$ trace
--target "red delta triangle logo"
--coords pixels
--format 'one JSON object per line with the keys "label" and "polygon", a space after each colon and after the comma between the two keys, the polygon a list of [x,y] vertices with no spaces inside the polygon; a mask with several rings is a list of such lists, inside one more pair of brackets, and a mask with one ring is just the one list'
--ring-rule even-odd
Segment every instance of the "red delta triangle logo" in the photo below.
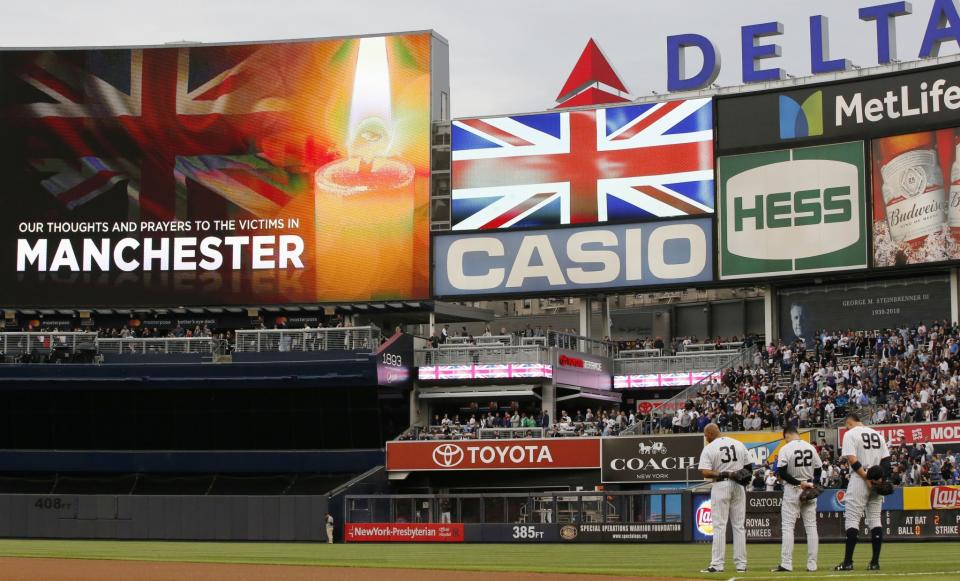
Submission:
{"label": "red delta triangle logo", "polygon": [[588,42],[556,98],[556,109],[595,105],[630,102],[629,91],[592,37]]}

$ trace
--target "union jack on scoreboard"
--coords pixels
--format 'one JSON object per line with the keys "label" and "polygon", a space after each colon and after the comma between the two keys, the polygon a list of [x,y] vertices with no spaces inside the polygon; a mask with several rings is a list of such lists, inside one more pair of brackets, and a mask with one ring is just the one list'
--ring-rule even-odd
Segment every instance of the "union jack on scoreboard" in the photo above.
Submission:
{"label": "union jack on scoreboard", "polygon": [[620,376],[614,376],[614,389],[620,389],[652,388],[669,387],[689,386],[708,379],[715,373],[711,372],[689,372],[687,373],[667,373],[639,374]]}
{"label": "union jack on scoreboard", "polygon": [[267,129],[278,130],[288,125],[282,75],[275,62],[286,47],[252,45],[224,47],[30,51],[7,53],[0,64],[0,95],[8,128],[26,160],[27,173],[68,211],[82,208],[109,193],[111,202],[98,210],[112,212],[111,218],[187,218],[196,210],[225,218],[233,215],[272,216],[297,194],[285,168],[277,167],[262,157],[257,141]]}
{"label": "union jack on scoreboard", "polygon": [[418,371],[418,378],[423,381],[481,379],[537,378],[552,378],[552,366],[543,364],[519,364],[483,364],[459,365],[419,366]]}
{"label": "union jack on scoreboard", "polygon": [[619,221],[713,213],[715,205],[712,100],[704,98],[583,110],[453,121],[452,130],[452,229],[457,230],[511,228]]}

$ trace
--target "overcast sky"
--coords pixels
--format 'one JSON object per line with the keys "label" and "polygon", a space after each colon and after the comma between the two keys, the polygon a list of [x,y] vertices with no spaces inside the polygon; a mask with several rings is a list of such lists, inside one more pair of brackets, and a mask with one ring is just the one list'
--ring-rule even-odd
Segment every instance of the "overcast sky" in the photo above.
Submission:
{"label": "overcast sky", "polygon": [[[11,47],[44,46],[154,44],[175,41],[227,42],[377,33],[404,30],[434,29],[450,41],[453,109],[454,117],[541,110],[552,106],[558,91],[590,36],[595,38],[635,97],[666,90],[666,36],[691,32],[706,35],[719,45],[723,66],[719,82],[724,85],[740,84],[740,26],[777,19],[785,25],[779,66],[798,76],[810,74],[808,16],[822,13],[830,18],[831,58],[845,57],[862,66],[876,66],[875,25],[858,20],[858,8],[890,0],[671,0],[665,3],[651,0],[268,0],[4,0],[0,9],[0,45]],[[898,18],[898,50],[901,61],[916,59],[933,0],[912,0],[913,14]],[[957,44],[948,44],[941,54],[957,53]]]}

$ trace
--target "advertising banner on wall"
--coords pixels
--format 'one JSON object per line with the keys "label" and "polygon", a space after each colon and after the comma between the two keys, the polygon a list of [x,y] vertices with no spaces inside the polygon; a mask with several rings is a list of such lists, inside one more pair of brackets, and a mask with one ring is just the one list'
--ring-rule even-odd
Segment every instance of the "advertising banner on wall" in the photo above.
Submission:
{"label": "advertising banner on wall", "polygon": [[631,437],[603,438],[601,442],[601,482],[608,483],[671,482],[698,482],[703,480],[698,467],[700,454],[704,446],[704,437],[699,434],[655,437]]}
{"label": "advertising banner on wall", "polygon": [[875,266],[896,266],[931,263],[960,259],[960,162],[956,154],[957,132],[954,128],[880,138],[872,141],[873,227],[873,250]]}
{"label": "advertising banner on wall", "polygon": [[[956,538],[960,522],[960,510],[949,510],[914,512],[897,509],[887,509],[886,502],[880,516],[886,540],[942,539],[947,536]],[[748,492],[745,527],[747,540],[751,542],[780,541],[782,537],[782,525],[781,512],[782,492]],[[693,537],[695,541],[708,542],[713,539],[712,507],[709,495],[695,495],[693,501]],[[821,541],[839,541],[845,538],[844,511],[820,511],[818,506],[817,520],[818,534]],[[805,537],[802,520],[798,519],[794,533],[796,541],[802,542]],[[863,525],[860,534],[869,537],[870,531]],[[728,543],[733,535],[728,525],[727,532]]]}
{"label": "advertising banner on wall", "polygon": [[446,524],[426,523],[346,523],[344,527],[344,541],[349,542],[403,542],[460,543],[464,542],[464,525],[459,523]]}
{"label": "advertising banner on wall", "polygon": [[610,360],[604,357],[563,349],[554,349],[554,355],[556,362],[553,375],[555,384],[560,384],[577,387],[607,390],[611,389],[611,379]]}
{"label": "advertising banner on wall", "polygon": [[630,105],[580,111],[558,111],[538,114],[455,120],[452,124],[452,218],[454,230],[468,230],[634,221],[651,218],[711,214],[714,208],[712,100],[708,98]]}
{"label": "advertising banner on wall", "polygon": [[903,510],[960,510],[960,486],[933,486],[931,487],[909,487],[903,489]]}
{"label": "advertising banner on wall", "polygon": [[882,329],[895,328],[907,323],[947,319],[950,313],[949,293],[950,285],[946,277],[926,277],[924,278],[808,287],[780,290],[780,336],[786,340],[805,338],[808,346],[812,345],[819,331],[847,329]]}
{"label": "advertising banner on wall", "polygon": [[[929,444],[960,444],[960,421],[952,421],[950,422],[940,422],[918,423],[887,425],[872,425],[871,427],[881,434],[890,445],[914,445],[918,443]],[[838,435],[838,442],[842,445],[842,440],[848,429],[840,428]]]}
{"label": "advertising banner on wall", "polygon": [[[782,438],[780,432],[729,432],[722,435],[741,441],[750,453],[750,462],[757,467],[771,464],[776,461],[777,454],[785,442]],[[811,443],[812,431],[801,431],[801,439]]]}
{"label": "advertising banner on wall", "polygon": [[434,294],[439,297],[541,294],[632,287],[679,285],[711,281],[713,274],[713,248],[712,219],[697,218],[622,225],[611,225],[543,230],[525,230],[440,234],[433,238]]}
{"label": "advertising banner on wall", "polygon": [[[844,512],[845,508],[846,493],[845,489],[826,489],[821,495],[817,497],[817,513]],[[905,509],[905,491],[909,489],[899,487],[894,489],[893,493],[883,497],[882,510],[899,511]]]}
{"label": "advertising banner on wall", "polygon": [[719,194],[718,221],[720,247],[719,270],[721,279],[739,279],[796,274],[806,274],[862,268],[867,267],[867,225],[863,142],[846,143],[721,157],[718,163]]}
{"label": "advertising banner on wall", "polygon": [[672,523],[607,523],[585,524],[571,524],[560,526],[560,541],[567,542],[627,543],[643,542],[664,543],[675,543],[683,541],[683,524],[678,522]]}
{"label": "advertising banner on wall", "polygon": [[555,438],[551,439],[437,441],[391,441],[386,443],[386,463],[388,471],[478,470],[501,469],[597,469],[600,465],[600,438]]}
{"label": "advertising banner on wall", "polygon": [[425,298],[429,295],[428,214],[430,168],[431,60],[435,36],[427,32],[387,36],[272,43],[145,48],[0,51],[0,176],[0,199],[10,211],[0,214],[0,278],[0,304],[53,306],[241,304]]}
{"label": "advertising banner on wall", "polygon": [[736,150],[783,147],[798,141],[833,141],[876,137],[951,125],[960,125],[960,66],[932,68],[850,82],[812,86],[784,91],[770,92],[718,100],[718,148],[722,154]]}

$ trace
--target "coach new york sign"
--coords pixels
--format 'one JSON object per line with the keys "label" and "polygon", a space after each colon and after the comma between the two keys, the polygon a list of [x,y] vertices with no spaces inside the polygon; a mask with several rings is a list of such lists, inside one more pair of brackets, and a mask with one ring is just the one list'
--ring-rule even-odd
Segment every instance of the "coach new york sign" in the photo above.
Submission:
{"label": "coach new york sign", "polygon": [[867,266],[867,247],[863,142],[839,144],[721,157],[718,163],[720,190],[720,278],[735,279],[855,269]]}

